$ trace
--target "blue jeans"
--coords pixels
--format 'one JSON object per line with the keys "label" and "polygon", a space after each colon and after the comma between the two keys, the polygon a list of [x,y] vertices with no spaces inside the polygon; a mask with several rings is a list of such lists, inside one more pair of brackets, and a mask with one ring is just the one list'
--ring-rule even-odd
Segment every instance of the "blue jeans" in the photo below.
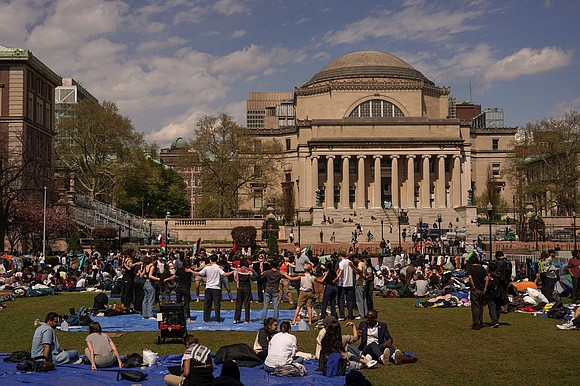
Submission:
{"label": "blue jeans", "polygon": [[344,287],[338,286],[338,307],[340,318],[344,318],[345,316],[344,308],[345,304],[345,295],[346,297],[346,304],[348,312],[348,319],[352,320],[354,317],[353,315],[354,303],[353,299],[354,287]]}
{"label": "blue jeans", "polygon": [[337,294],[337,286],[335,285],[327,284],[324,289],[323,297],[322,301],[321,310],[321,317],[322,319],[327,316],[327,308],[330,304],[330,313],[335,319],[339,319],[336,312]]}
{"label": "blue jeans", "polygon": [[221,283],[223,287],[226,291],[228,295],[229,300],[231,300],[233,299],[232,294],[230,283],[228,277],[222,277],[221,279]]}
{"label": "blue jeans", "polygon": [[264,322],[267,316],[267,312],[270,301],[272,301],[272,302],[274,309],[274,313],[273,317],[278,320],[279,314],[279,310],[280,292],[271,293],[265,292],[264,293],[264,298],[262,314],[261,320]]}
{"label": "blue jeans", "polygon": [[145,318],[149,318],[155,316],[153,311],[155,302],[155,290],[151,282],[148,279],[143,286],[144,291],[144,295],[142,309],[142,316]]}

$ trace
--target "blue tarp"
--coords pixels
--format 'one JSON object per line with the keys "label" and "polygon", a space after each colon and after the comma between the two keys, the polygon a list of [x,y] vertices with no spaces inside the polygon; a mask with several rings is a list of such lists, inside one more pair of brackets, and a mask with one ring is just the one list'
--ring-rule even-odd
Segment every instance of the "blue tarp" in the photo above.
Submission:
{"label": "blue tarp", "polygon": [[[207,323],[203,322],[203,311],[198,311],[192,310],[190,314],[194,322],[187,324],[187,331],[194,331],[208,330],[219,331],[257,331],[262,327],[261,318],[262,310],[251,310],[251,323],[243,323],[233,324],[234,310],[221,310],[220,315],[222,322],[220,323],[213,321]],[[140,314],[132,314],[108,317],[100,317],[92,316],[93,321],[99,322],[104,332],[121,332],[144,331],[158,331],[159,327],[158,322],[154,320],[143,319]],[[279,320],[292,320],[295,310],[279,310]],[[68,332],[88,331],[88,326],[78,328],[71,328]],[[268,317],[273,316],[273,309],[269,308],[267,315]],[[298,325],[292,327],[292,332],[299,332]],[[242,310],[242,321],[246,313]],[[212,311],[211,318],[213,319],[215,314]],[[305,331],[309,331],[308,324]]]}
{"label": "blue tarp", "polygon": [[[46,373],[21,373],[16,370],[16,363],[2,361],[7,355],[0,355],[0,385],[5,386],[27,385],[36,386],[56,386],[82,384],[83,386],[124,385],[164,385],[163,378],[168,372],[167,367],[180,365],[181,355],[168,355],[160,358],[159,364],[143,369],[135,369],[148,374],[148,378],[141,382],[117,381],[117,372],[115,368],[92,371],[87,364],[57,366],[57,370]],[[344,386],[345,377],[338,377],[328,378],[316,372],[317,362],[313,361],[304,361],[307,369],[307,375],[303,377],[282,378],[267,374],[260,366],[250,368],[240,367],[241,381],[244,385],[270,385],[337,386]],[[221,372],[221,365],[215,365],[214,376],[219,376]]]}

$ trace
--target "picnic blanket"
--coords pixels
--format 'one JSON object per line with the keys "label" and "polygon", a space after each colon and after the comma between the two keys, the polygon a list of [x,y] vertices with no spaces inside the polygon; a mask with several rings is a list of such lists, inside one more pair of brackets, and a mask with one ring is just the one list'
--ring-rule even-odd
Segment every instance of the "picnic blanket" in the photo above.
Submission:
{"label": "picnic blanket", "polygon": [[[118,368],[91,370],[90,366],[81,364],[57,366],[57,370],[46,373],[22,373],[17,371],[15,363],[2,361],[8,354],[0,354],[0,384],[4,386],[14,386],[24,384],[34,386],[55,386],[81,384],[85,386],[122,385],[131,385],[129,381],[116,381]],[[299,384],[303,386],[343,386],[345,382],[345,377],[336,377],[328,378],[315,371],[317,365],[317,361],[305,361],[304,364],[307,370],[307,375],[303,377],[297,377],[283,378],[267,374],[260,365],[253,368],[240,367],[241,382],[245,385],[277,385],[282,386]],[[136,384],[147,385],[164,385],[163,378],[168,372],[167,367],[181,364],[181,355],[172,354],[159,358],[159,363],[144,369],[136,369],[148,374],[148,378]],[[214,372],[215,378],[221,374],[221,365],[215,365]]]}

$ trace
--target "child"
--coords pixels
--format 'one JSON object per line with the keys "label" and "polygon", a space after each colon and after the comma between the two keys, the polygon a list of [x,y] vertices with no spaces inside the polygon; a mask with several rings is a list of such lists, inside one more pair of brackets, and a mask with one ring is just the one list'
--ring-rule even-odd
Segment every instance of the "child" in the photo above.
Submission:
{"label": "child", "polygon": [[303,266],[305,271],[303,276],[299,276],[293,277],[283,274],[287,278],[292,281],[300,280],[300,292],[297,303],[297,307],[295,313],[292,324],[296,324],[300,311],[305,304],[306,306],[309,320],[309,324],[312,324],[312,299],[314,288],[314,282],[315,278],[311,275],[313,270],[312,264],[307,263]]}

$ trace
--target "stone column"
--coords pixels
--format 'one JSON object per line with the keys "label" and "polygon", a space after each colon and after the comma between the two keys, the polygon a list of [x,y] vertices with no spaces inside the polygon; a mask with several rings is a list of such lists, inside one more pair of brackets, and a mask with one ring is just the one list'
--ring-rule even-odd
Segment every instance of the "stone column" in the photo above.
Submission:
{"label": "stone column", "polygon": [[349,199],[349,163],[350,155],[342,155],[342,176],[341,191],[340,204],[343,209],[350,208]]}
{"label": "stone column", "polygon": [[399,156],[394,154],[391,158],[391,181],[392,203],[392,207],[396,209],[400,207],[399,198],[399,175],[398,162]]}
{"label": "stone column", "polygon": [[306,170],[305,164],[307,160],[303,157],[299,156],[298,163],[299,174],[298,185],[298,199],[297,208],[302,208],[306,207],[305,200],[306,202],[306,193],[305,195],[307,185],[305,176]]}
{"label": "stone column", "polygon": [[365,160],[366,156],[359,155],[357,156],[358,162],[357,178],[356,197],[356,202],[357,208],[366,208],[366,193],[365,170]]}
{"label": "stone column", "polygon": [[311,177],[311,187],[310,194],[312,202],[312,206],[316,206],[316,191],[318,188],[318,180],[319,182],[318,175],[318,162],[319,156],[312,156]]}
{"label": "stone column", "polygon": [[376,154],[374,157],[374,199],[373,197],[374,203],[373,208],[380,209],[382,205],[381,200],[382,195],[381,174],[381,160],[382,156]]}
{"label": "stone column", "polygon": [[326,204],[326,208],[330,209],[334,209],[334,156],[327,156],[327,175],[326,192],[325,196]]}
{"label": "stone column", "polygon": [[438,155],[437,159],[438,161],[438,172],[437,176],[436,197],[436,204],[438,208],[446,208],[445,191],[445,161],[446,155]]}
{"label": "stone column", "polygon": [[[468,205],[468,192],[472,186],[472,181],[471,158],[471,152],[466,150],[464,158],[460,158],[460,163],[463,170],[463,174],[464,178],[461,180],[460,195],[460,202],[458,206],[464,206]],[[473,192],[473,200],[475,200],[475,192]],[[471,203],[475,205],[475,202]]]}
{"label": "stone column", "polygon": [[429,163],[430,155],[423,155],[422,158],[423,162],[422,169],[422,180],[420,194],[420,207],[425,208],[431,208],[430,199],[430,174]]}
{"label": "stone column", "polygon": [[415,187],[414,168],[414,161],[415,155],[407,155],[407,171],[408,176],[407,185],[407,208],[415,208],[415,200],[414,191]]}
{"label": "stone column", "polygon": [[452,206],[457,207],[461,206],[461,186],[460,161],[461,155],[454,155],[453,158],[452,177],[451,182],[451,186]]}
{"label": "stone column", "polygon": [[304,162],[304,174],[303,172],[304,180],[304,208],[308,208],[308,207],[312,206],[312,197],[313,195],[311,185],[312,185],[311,168],[311,160],[305,157]]}

